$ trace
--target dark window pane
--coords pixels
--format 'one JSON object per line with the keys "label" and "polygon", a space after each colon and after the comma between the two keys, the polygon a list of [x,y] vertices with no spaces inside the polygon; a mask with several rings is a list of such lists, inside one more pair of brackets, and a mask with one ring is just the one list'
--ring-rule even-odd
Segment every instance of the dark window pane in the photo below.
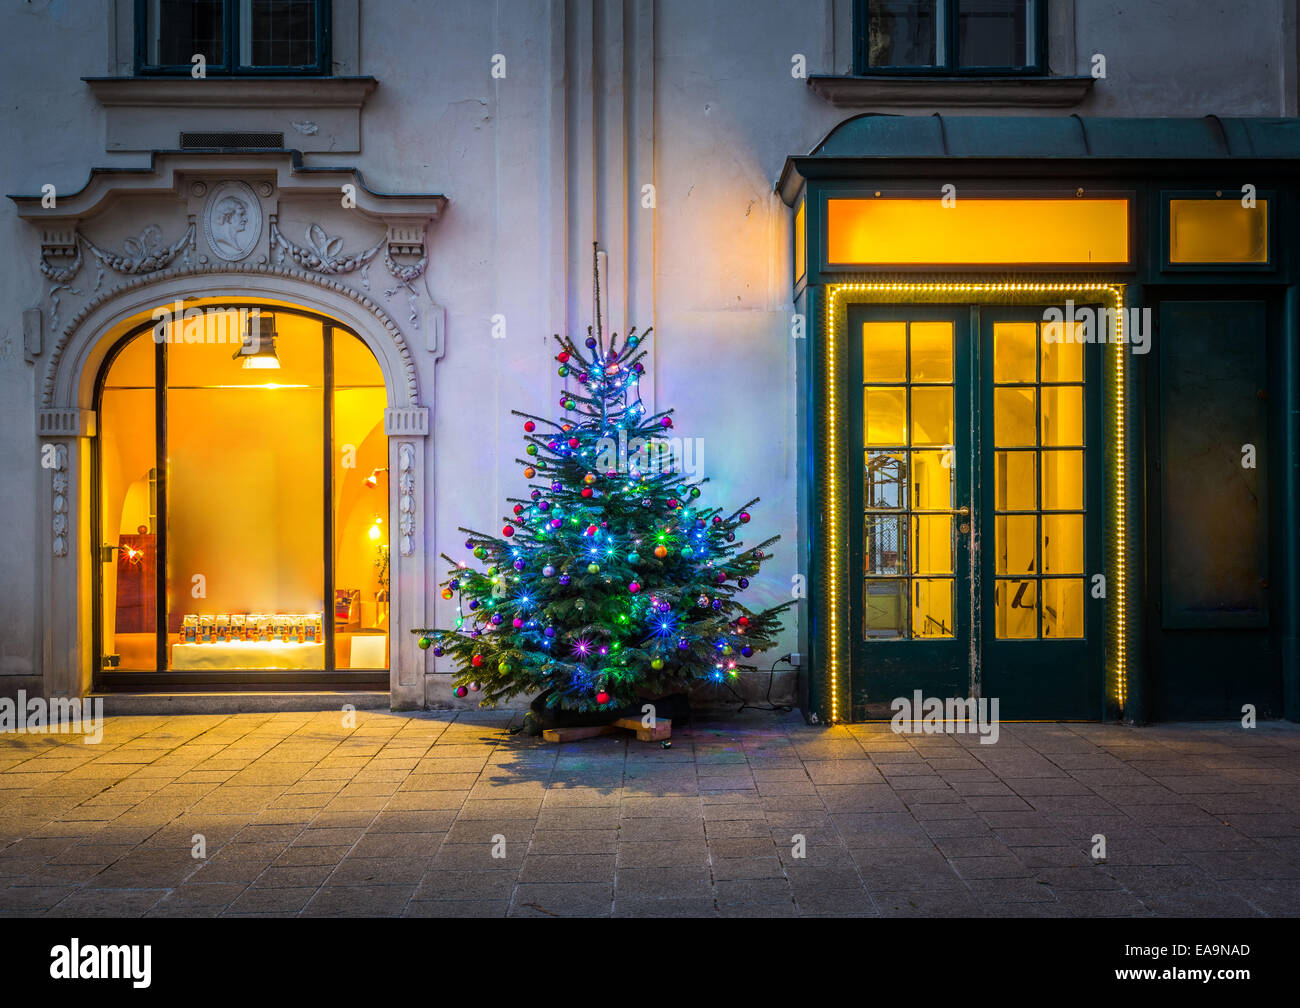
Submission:
{"label": "dark window pane", "polygon": [[1030,0],[958,0],[958,38],[957,49],[960,65],[966,67],[1019,67],[1029,64],[1027,44]]}
{"label": "dark window pane", "polygon": [[291,67],[313,65],[317,62],[316,39],[316,0],[242,0],[241,18],[247,26],[241,46],[241,64],[245,66],[268,67]]}
{"label": "dark window pane", "polygon": [[190,65],[194,54],[203,54],[209,66],[225,64],[225,19],[223,0],[158,0],[147,5],[148,64],[158,66]]}
{"label": "dark window pane", "polygon": [[866,63],[868,67],[916,67],[933,66],[942,61],[942,54],[938,44],[939,32],[936,13],[937,0],[869,0],[868,11]]}

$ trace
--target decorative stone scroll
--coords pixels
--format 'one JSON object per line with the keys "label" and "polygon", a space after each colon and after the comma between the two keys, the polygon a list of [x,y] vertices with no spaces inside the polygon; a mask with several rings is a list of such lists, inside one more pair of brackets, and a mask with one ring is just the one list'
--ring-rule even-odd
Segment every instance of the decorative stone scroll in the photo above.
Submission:
{"label": "decorative stone scroll", "polygon": [[403,442],[398,445],[399,461],[399,518],[400,550],[401,556],[412,556],[414,552],[414,541],[416,521],[415,474],[415,449],[411,443]]}

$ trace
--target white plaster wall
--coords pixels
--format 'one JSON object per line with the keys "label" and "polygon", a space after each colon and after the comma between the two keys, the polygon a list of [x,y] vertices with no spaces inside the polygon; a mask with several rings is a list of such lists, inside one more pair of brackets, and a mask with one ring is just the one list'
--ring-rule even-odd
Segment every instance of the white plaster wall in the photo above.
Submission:
{"label": "white plaster wall", "polygon": [[[659,407],[676,406],[679,435],[703,437],[710,499],[736,504],[761,495],[752,533],[785,537],[749,598],[772,603],[789,597],[796,537],[794,340],[790,338],[790,219],[771,187],[787,154],[805,152],[851,111],[833,109],[790,75],[792,53],[804,53],[811,73],[841,69],[849,50],[846,0],[600,0],[596,3],[555,0],[359,0],[359,44],[335,44],[358,54],[353,72],[377,77],[380,85],[363,110],[361,155],[309,155],[308,164],[356,165],[374,190],[445,193],[449,207],[431,235],[432,262],[422,285],[446,311],[445,354],[436,368],[420,337],[412,342],[427,401],[435,405],[428,477],[430,552],[464,553],[458,525],[497,528],[505,496],[520,489],[518,425],[510,408],[552,414],[558,390],[548,333],[562,324],[578,331],[590,322],[589,242],[599,237],[612,251],[614,325],[657,326],[651,386]],[[1295,115],[1295,0],[1177,3],[1154,0],[1074,0],[1072,18],[1075,71],[1086,72],[1091,52],[1105,52],[1109,72],[1079,112],[1100,115]],[[8,193],[34,193],[49,182],[65,193],[82,187],[92,166],[141,167],[148,155],[106,153],[103,112],[79,78],[118,71],[120,0],[32,0],[0,8],[5,57],[0,63],[0,176]],[[36,610],[38,496],[34,369],[23,360],[21,311],[50,305],[37,265],[40,235],[0,199],[0,423],[0,505],[8,546],[0,551],[0,675],[39,673],[41,616]],[[446,626],[453,611],[435,592],[442,561],[429,570],[431,621]],[[635,30],[654,58],[639,70],[625,36]],[[657,210],[639,209],[639,186],[657,186]],[[506,79],[489,75],[494,53],[507,57]],[[763,665],[796,645],[794,627]],[[494,315],[505,317],[506,339],[490,336]],[[634,108],[652,108],[651,117],[624,116]],[[235,108],[226,129],[241,125]]]}

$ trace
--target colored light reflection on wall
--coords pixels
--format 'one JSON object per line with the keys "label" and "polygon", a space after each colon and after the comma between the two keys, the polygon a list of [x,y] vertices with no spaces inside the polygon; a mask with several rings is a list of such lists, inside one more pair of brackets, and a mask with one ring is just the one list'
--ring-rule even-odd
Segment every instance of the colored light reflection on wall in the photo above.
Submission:
{"label": "colored light reflection on wall", "polygon": [[1129,201],[1124,198],[1093,199],[1065,198],[1020,199],[958,198],[948,206],[937,197],[918,198],[834,198],[826,201],[827,261],[829,265],[1058,265],[1062,266],[1121,265],[1129,263]]}

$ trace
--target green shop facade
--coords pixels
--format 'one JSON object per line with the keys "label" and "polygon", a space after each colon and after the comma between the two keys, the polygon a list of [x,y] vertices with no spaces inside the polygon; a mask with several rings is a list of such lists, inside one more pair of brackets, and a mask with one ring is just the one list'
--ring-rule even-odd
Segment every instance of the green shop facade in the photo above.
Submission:
{"label": "green shop facade", "polygon": [[799,702],[816,724],[890,718],[894,698],[998,698],[1002,720],[1167,720],[1256,716],[1300,719],[1300,207],[1300,120],[864,115],[838,125],[809,155],[788,158],[777,186],[794,219],[794,309],[806,333],[799,359],[801,567],[809,573]]}

